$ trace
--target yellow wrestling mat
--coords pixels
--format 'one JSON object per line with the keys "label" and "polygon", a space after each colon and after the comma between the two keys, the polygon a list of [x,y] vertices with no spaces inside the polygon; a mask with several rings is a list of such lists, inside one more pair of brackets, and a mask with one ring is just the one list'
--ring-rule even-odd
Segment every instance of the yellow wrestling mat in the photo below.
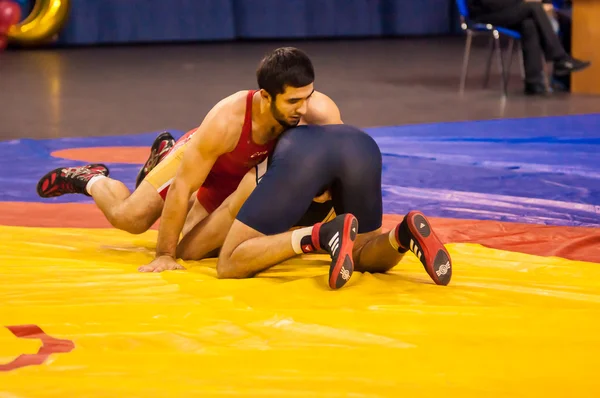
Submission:
{"label": "yellow wrestling mat", "polygon": [[[321,256],[307,256],[284,264],[251,280],[215,280],[215,259],[187,264],[191,270],[153,274],[138,274],[136,267],[151,261],[157,231],[135,236],[110,229],[70,229],[1,227],[0,365],[38,359],[46,355],[42,364],[0,371],[0,397],[209,397],[214,396],[297,397],[600,397],[600,265],[489,249],[473,244],[448,244],[454,263],[454,279],[449,287],[434,286],[415,257],[409,254],[389,275],[354,274],[350,284],[338,291],[330,291],[326,281],[328,258]],[[8,326],[16,330],[34,324],[59,343],[46,342],[43,351],[41,338],[17,338]],[[47,353],[57,346],[62,352]]]}

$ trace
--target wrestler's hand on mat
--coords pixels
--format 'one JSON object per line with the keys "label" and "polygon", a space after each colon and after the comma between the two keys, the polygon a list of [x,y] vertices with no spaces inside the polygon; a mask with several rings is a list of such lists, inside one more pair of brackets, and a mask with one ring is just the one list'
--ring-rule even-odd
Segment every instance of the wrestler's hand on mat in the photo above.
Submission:
{"label": "wrestler's hand on mat", "polygon": [[174,258],[168,255],[166,256],[160,256],[156,258],[150,263],[146,265],[139,267],[137,271],[144,272],[160,272],[168,270],[184,270],[185,268],[176,262]]}

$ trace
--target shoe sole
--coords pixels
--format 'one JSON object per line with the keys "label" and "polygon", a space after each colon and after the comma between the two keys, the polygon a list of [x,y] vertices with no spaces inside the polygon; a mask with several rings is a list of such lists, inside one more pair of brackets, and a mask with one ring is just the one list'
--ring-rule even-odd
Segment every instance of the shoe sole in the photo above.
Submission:
{"label": "shoe sole", "polygon": [[452,276],[452,265],[450,256],[441,241],[433,231],[428,220],[423,213],[415,211],[407,213],[407,225],[412,235],[417,239],[416,243],[411,237],[409,249],[417,256],[424,266],[427,272],[434,282],[439,285],[448,285]]}
{"label": "shoe sole", "polygon": [[49,193],[45,192],[48,188],[50,186],[55,182],[58,175],[63,168],[58,168],[49,172],[40,179],[36,187],[36,190],[39,196],[43,198],[49,198],[61,196],[64,194],[56,191]]}
{"label": "shoe sole", "polygon": [[[150,151],[150,155],[138,173],[136,177],[136,189],[150,172],[151,170],[144,172],[144,170],[149,161],[152,156],[152,154],[158,151],[161,142],[167,140],[171,140],[175,143],[175,140],[170,133],[166,132],[160,134],[154,141]],[[170,152],[174,146],[173,144],[169,150]]]}
{"label": "shoe sole", "polygon": [[[53,184],[56,180],[61,171],[65,167],[60,167],[62,168],[57,168],[49,172],[40,179],[36,187],[36,190],[39,196],[43,198],[49,198],[58,197],[66,194],[58,191],[54,191],[49,194],[45,192],[49,186]],[[91,167],[99,167],[104,168],[105,172],[103,173],[107,178],[110,174],[109,169],[105,165],[101,164],[92,164]],[[45,183],[49,183],[46,185]],[[88,196],[86,192],[87,197]]]}
{"label": "shoe sole", "polygon": [[332,263],[330,267],[329,278],[329,285],[331,289],[338,289],[344,286],[350,279],[354,270],[354,263],[352,253],[358,230],[358,221],[353,215],[347,214],[344,220],[344,224],[340,240],[340,251],[335,262]]}

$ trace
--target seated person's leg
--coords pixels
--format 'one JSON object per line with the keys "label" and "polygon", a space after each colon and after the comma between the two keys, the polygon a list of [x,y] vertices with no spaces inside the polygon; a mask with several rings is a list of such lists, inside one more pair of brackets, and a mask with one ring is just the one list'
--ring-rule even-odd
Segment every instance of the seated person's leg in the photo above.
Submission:
{"label": "seated person's leg", "polygon": [[515,27],[522,35],[522,48],[525,73],[525,92],[528,94],[543,94],[547,93],[544,76],[543,51],[540,43],[540,39],[537,26],[533,19],[527,17],[519,25]]}
{"label": "seated person's leg", "polygon": [[[541,3],[524,1],[483,15],[478,15],[474,18],[477,22],[486,23],[519,30],[523,37],[523,50],[526,66],[527,78],[526,93],[535,94],[547,92],[540,82],[534,82],[543,71],[543,67],[537,67],[542,63],[536,59],[541,59],[542,49],[546,59],[555,62],[555,74],[563,75],[586,68],[590,63],[578,60],[569,56],[563,48]],[[531,23],[536,24],[534,29]]]}

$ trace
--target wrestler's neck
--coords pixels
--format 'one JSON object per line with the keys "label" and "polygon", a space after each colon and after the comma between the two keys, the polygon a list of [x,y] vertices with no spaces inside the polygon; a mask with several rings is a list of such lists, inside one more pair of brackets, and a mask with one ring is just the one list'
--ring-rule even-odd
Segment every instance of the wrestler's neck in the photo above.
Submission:
{"label": "wrestler's neck", "polygon": [[253,100],[252,119],[252,137],[254,142],[258,144],[265,144],[275,139],[287,129],[277,120],[275,118],[271,110],[268,102],[257,92],[254,96]]}

